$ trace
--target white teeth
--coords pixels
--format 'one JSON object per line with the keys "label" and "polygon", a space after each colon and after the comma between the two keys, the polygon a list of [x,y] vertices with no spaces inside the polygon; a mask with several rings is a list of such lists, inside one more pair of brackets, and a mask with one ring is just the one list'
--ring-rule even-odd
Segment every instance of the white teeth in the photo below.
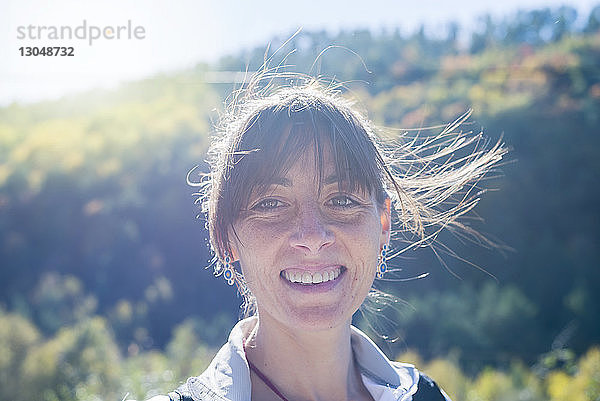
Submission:
{"label": "white teeth", "polygon": [[329,281],[335,280],[341,273],[341,267],[337,267],[332,270],[327,270],[319,272],[312,273],[305,271],[304,272],[298,271],[283,271],[283,277],[289,281],[293,283],[312,284],[316,284],[323,283]]}

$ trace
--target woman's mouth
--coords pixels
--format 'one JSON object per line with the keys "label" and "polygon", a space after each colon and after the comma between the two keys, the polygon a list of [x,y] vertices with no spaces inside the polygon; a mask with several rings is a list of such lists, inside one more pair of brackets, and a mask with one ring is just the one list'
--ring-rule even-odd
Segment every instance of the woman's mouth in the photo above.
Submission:
{"label": "woman's mouth", "polygon": [[311,285],[324,283],[332,281],[339,277],[339,275],[346,269],[342,266],[332,266],[332,267],[323,269],[318,271],[308,271],[300,269],[287,269],[281,272],[281,276],[286,280],[291,283],[306,285]]}

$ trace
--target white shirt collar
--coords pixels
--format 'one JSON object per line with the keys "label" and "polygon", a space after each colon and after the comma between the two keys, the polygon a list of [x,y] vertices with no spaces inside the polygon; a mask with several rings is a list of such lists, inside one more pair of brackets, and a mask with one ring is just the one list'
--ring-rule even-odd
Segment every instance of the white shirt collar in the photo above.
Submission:
{"label": "white shirt collar", "polygon": [[[207,369],[202,375],[188,380],[188,384],[193,394],[203,395],[209,392],[224,400],[239,401],[250,401],[251,393],[251,386],[249,369],[243,346],[243,341],[249,334],[256,324],[256,317],[251,317],[238,322],[231,331],[228,341],[219,351]],[[352,348],[363,377],[363,381],[367,389],[376,401],[410,401],[417,388],[419,373],[413,365],[395,362],[391,362],[373,342],[359,329],[352,327],[351,338]]]}

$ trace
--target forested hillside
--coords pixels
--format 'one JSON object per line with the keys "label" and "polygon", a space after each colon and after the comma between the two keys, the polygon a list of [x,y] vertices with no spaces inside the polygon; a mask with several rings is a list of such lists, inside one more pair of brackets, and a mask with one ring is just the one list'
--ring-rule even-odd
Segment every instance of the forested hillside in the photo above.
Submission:
{"label": "forested hillside", "polygon": [[[375,327],[399,341],[380,343],[390,357],[401,355],[424,367],[459,399],[564,400],[574,393],[600,397],[600,309],[600,189],[600,5],[581,20],[571,7],[520,12],[500,19],[482,18],[467,44],[458,40],[462,27],[453,24],[444,35],[432,35],[425,28],[409,36],[394,32],[301,32],[271,59],[272,66],[285,61],[288,69],[338,80],[387,135],[399,137],[435,135],[443,126],[472,108],[473,114],[463,130],[483,131],[492,143],[500,138],[513,150],[497,178],[482,183],[489,191],[483,196],[472,225],[502,245],[490,249],[447,235],[439,239],[469,262],[423,249],[393,262],[407,278],[430,272],[428,278],[389,284],[384,288],[408,303],[387,311],[398,325],[390,326],[381,315],[357,316],[355,324]],[[222,58],[216,65],[201,64],[192,70],[133,82],[111,91],[92,91],[37,104],[14,104],[0,110],[0,399],[84,400],[100,397],[121,399],[127,391],[140,399],[167,389],[186,376],[200,372],[235,320],[241,300],[223,280],[212,277],[204,224],[185,176],[197,164],[202,171],[212,129],[234,84],[207,82],[214,71],[251,71],[260,67],[266,55],[264,47]],[[268,57],[289,37],[273,38]]]}

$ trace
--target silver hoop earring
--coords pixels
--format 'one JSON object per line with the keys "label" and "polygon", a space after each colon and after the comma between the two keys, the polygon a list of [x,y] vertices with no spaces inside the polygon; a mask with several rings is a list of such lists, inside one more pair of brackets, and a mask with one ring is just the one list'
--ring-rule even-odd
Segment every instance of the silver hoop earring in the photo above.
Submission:
{"label": "silver hoop earring", "polygon": [[235,272],[229,256],[228,255],[224,257],[223,266],[223,275],[229,285],[231,286],[234,284],[235,280]]}
{"label": "silver hoop earring", "polygon": [[387,244],[384,244],[381,250],[378,260],[377,270],[376,274],[377,278],[382,278],[383,276],[387,270],[387,251],[388,247]]}

